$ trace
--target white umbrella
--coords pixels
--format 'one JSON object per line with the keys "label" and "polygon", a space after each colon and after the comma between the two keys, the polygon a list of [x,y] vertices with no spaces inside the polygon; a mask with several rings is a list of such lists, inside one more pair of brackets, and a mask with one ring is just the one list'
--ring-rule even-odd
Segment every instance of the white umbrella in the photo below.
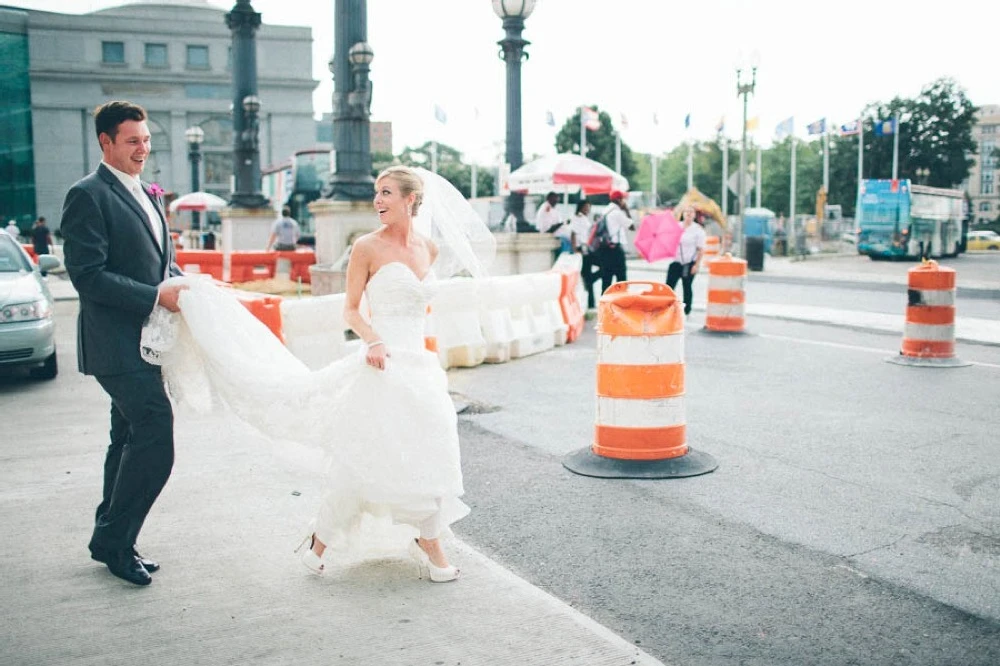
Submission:
{"label": "white umbrella", "polygon": [[585,195],[609,193],[613,190],[629,191],[629,184],[627,179],[603,164],[573,153],[565,153],[543,157],[526,164],[511,173],[508,180],[510,191],[528,194],[545,194],[549,192],[570,193],[577,192],[582,188]]}
{"label": "white umbrella", "polygon": [[180,196],[169,205],[170,212],[173,213],[180,211],[190,211],[203,212],[211,210],[220,210],[230,205],[225,200],[215,195],[203,191],[199,191]]}

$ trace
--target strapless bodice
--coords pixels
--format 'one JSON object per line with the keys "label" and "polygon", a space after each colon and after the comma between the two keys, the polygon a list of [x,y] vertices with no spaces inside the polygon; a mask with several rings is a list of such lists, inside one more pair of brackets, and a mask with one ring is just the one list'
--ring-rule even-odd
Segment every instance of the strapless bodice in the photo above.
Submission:
{"label": "strapless bodice", "polygon": [[370,278],[366,288],[366,294],[371,314],[371,326],[389,348],[417,350],[423,349],[427,308],[435,290],[433,275],[428,274],[422,281],[407,265],[400,262],[391,262],[384,265]]}

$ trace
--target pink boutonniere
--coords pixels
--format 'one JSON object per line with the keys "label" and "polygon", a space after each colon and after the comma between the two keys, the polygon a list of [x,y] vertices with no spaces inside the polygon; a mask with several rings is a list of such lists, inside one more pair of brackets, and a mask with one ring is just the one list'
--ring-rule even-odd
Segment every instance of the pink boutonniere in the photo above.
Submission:
{"label": "pink boutonniere", "polygon": [[166,192],[163,188],[156,183],[151,183],[149,186],[149,191],[152,196],[156,197],[160,197]]}

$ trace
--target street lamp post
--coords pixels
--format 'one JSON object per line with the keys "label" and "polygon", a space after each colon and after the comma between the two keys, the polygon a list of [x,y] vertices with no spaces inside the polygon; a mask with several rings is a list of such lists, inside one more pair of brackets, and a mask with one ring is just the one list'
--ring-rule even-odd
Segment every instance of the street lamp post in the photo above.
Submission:
{"label": "street lamp post", "polygon": [[915,170],[915,174],[917,177],[920,184],[922,185],[926,183],[926,181],[930,174],[929,168],[924,167],[920,167]]}
{"label": "street lamp post", "polygon": [[232,35],[233,70],[233,101],[234,169],[235,185],[231,201],[232,207],[245,208],[262,208],[268,206],[268,202],[261,192],[260,156],[259,151],[259,114],[261,103],[257,93],[256,43],[255,34],[261,23],[261,14],[254,11],[249,0],[237,0],[236,6],[224,17]]}
{"label": "street lamp post", "polygon": [[743,117],[742,140],[740,155],[740,175],[738,180],[740,235],[740,256],[746,258],[746,240],[744,220],[745,220],[747,167],[746,163],[747,143],[747,125],[748,97],[755,91],[757,65],[755,61],[751,66],[751,78],[749,82],[744,82],[742,78],[743,70],[740,66],[736,68],[738,96],[743,96]]}
{"label": "street lamp post", "polygon": [[[185,131],[185,137],[187,140],[189,148],[189,158],[191,165],[191,191],[196,192],[200,189],[199,176],[199,165],[201,158],[200,145],[204,139],[204,132],[200,126],[192,126]],[[200,222],[200,213],[197,211],[192,211],[192,231],[200,231],[201,227]]]}
{"label": "street lamp post", "polygon": [[334,23],[335,40],[333,57],[329,60],[329,68],[333,77],[334,89],[332,100],[334,165],[323,196],[334,201],[370,201],[374,185],[370,144],[370,107],[372,99],[372,83],[369,75],[374,53],[367,39],[367,10],[365,0],[336,0]]}
{"label": "street lamp post", "polygon": [[[522,38],[525,19],[529,17],[536,4],[535,0],[492,0],[493,10],[501,20],[506,36],[498,42],[500,49],[499,56],[506,64],[506,160],[512,172],[520,167],[523,163],[521,128],[521,61],[529,57],[524,47],[531,43]],[[511,192],[507,198],[507,213],[515,218],[517,231],[537,231],[534,227],[524,221],[524,198],[522,193]]]}

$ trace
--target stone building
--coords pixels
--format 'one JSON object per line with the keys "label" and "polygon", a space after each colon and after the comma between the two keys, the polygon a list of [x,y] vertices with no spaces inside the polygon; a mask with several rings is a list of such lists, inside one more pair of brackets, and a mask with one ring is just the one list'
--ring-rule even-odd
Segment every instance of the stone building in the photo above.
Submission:
{"label": "stone building", "polygon": [[[141,1],[76,16],[0,6],[0,43],[26,41],[29,65],[32,171],[35,215],[45,215],[57,227],[64,195],[72,183],[98,166],[101,156],[91,113],[96,106],[111,99],[127,99],[146,107],[154,151],[142,177],[171,191],[183,194],[191,190],[189,151],[184,130],[197,124],[205,131],[200,188],[228,198],[233,170],[231,106],[231,34],[225,22],[225,10],[203,0]],[[275,162],[312,143],[315,132],[312,94],[318,82],[312,78],[312,33],[310,28],[268,25],[266,14],[257,36],[258,88],[262,103],[260,129],[261,164]],[[4,118],[4,102],[0,104],[0,119]]]}
{"label": "stone building", "polygon": [[998,167],[1000,167],[1000,105],[984,105],[978,109],[976,123],[972,128],[973,138],[977,147],[977,153],[966,186],[970,199],[970,215],[972,225],[981,225],[1000,219],[1000,185],[997,181]]}

